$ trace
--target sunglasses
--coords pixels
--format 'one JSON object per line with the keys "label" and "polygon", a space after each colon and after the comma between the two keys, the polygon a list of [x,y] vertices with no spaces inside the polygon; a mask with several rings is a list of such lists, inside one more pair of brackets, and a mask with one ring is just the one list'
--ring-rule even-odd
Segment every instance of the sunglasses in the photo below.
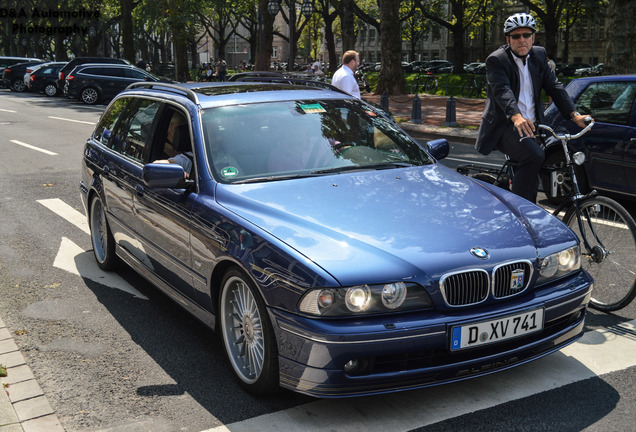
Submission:
{"label": "sunglasses", "polygon": [[521,38],[522,37],[525,39],[529,39],[534,34],[532,33],[526,33],[522,34],[519,34],[509,35],[510,38],[514,40],[517,40]]}

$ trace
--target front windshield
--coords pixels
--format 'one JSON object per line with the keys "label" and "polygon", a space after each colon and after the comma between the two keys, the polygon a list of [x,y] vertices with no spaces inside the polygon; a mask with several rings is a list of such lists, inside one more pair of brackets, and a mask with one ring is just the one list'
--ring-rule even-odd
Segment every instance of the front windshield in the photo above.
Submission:
{"label": "front windshield", "polygon": [[268,181],[289,178],[331,174],[360,169],[384,169],[434,163],[433,159],[412,140],[376,110],[356,100],[321,100],[317,101],[286,101],[225,106],[206,110],[202,116],[207,157],[211,170],[219,181],[226,183]]}

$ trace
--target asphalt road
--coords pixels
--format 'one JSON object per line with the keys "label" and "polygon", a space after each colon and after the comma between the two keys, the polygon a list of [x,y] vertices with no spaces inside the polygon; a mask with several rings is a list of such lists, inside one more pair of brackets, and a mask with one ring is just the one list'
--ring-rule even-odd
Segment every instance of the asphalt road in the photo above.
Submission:
{"label": "asphalt road", "polygon": [[[0,313],[66,431],[265,431],[269,430],[400,431],[553,431],[635,431],[636,381],[636,303],[614,315],[589,312],[584,340],[546,358],[505,372],[452,385],[388,395],[340,400],[318,400],[287,392],[263,400],[243,393],[233,380],[216,336],[129,269],[105,275],[94,263],[78,191],[79,171],[83,146],[105,106],[90,107],[68,100],[0,90],[0,285]],[[452,165],[477,156],[470,146],[454,143],[447,164]]]}

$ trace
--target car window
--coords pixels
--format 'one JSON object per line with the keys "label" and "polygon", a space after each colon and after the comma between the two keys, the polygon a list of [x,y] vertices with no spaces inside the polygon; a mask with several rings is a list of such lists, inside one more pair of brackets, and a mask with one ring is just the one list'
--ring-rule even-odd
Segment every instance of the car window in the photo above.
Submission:
{"label": "car window", "polygon": [[121,147],[116,141],[113,136],[114,129],[117,123],[128,103],[131,99],[127,98],[122,98],[113,102],[108,109],[103,115],[98,124],[93,135],[93,139],[100,142],[106,146],[114,150],[119,151]]}
{"label": "car window", "polygon": [[117,68],[104,68],[99,70],[100,71],[95,73],[97,74],[106,76],[119,77],[124,77],[125,75],[125,71],[121,69]]}
{"label": "car window", "polygon": [[145,80],[147,77],[143,72],[132,69],[126,69],[125,71],[125,75],[126,77],[138,79]]}
{"label": "car window", "polygon": [[591,84],[581,93],[576,102],[576,108],[583,114],[589,114],[593,116],[596,121],[619,125],[628,125],[636,96],[636,82],[597,82]]}
{"label": "car window", "polygon": [[208,161],[211,169],[221,181],[230,182],[250,179],[283,177],[291,175],[314,175],[319,171],[330,171],[345,168],[380,166],[424,165],[433,162],[427,153],[380,113],[356,100],[310,100],[227,106],[206,110],[202,117]]}
{"label": "car window", "polygon": [[123,144],[120,152],[139,162],[143,162],[145,150],[150,144],[150,139],[153,121],[162,102],[143,99],[134,108],[130,110],[122,120],[122,127],[118,135],[123,137]]}

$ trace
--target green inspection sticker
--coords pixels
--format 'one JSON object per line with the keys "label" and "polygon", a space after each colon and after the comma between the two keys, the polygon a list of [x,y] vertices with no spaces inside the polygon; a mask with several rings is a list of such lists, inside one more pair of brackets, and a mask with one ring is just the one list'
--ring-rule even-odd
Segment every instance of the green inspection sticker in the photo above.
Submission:
{"label": "green inspection sticker", "polygon": [[327,111],[319,104],[306,104],[304,105],[300,105],[300,108],[306,113],[322,113]]}
{"label": "green inspection sticker", "polygon": [[225,177],[234,177],[238,175],[238,169],[234,167],[230,166],[222,169],[221,174]]}

